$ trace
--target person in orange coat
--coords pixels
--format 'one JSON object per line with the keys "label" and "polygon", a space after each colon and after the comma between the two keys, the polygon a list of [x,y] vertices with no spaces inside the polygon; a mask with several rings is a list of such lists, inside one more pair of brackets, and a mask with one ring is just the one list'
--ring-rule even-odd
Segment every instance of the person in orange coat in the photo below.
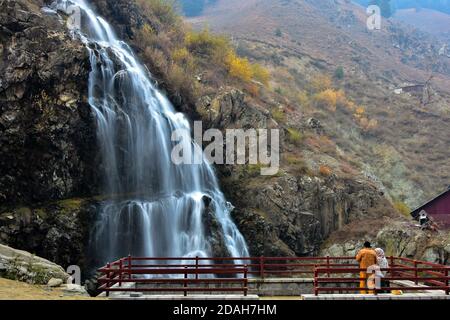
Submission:
{"label": "person in orange coat", "polygon": [[[366,241],[364,244],[364,248],[359,251],[356,257],[356,259],[359,263],[360,269],[362,269],[367,270],[370,266],[378,264],[377,263],[377,256],[375,250],[372,249],[371,246],[370,242]],[[367,286],[367,276],[368,278],[367,272],[360,271],[360,288],[366,288]],[[371,291],[361,290],[361,294],[372,293]]]}

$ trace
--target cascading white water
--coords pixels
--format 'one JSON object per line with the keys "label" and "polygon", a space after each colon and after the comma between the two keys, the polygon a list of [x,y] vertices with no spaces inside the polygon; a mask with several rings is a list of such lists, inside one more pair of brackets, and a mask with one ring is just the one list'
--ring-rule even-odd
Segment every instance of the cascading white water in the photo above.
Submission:
{"label": "cascading white water", "polygon": [[[214,254],[205,234],[205,226],[202,217],[205,209],[204,196],[211,198],[210,206],[220,226],[229,256],[248,256],[248,250],[244,239],[230,217],[230,205],[220,190],[213,168],[205,161],[199,165],[175,165],[171,160],[171,151],[175,144],[171,140],[172,131],[181,129],[190,130],[188,121],[184,115],[176,112],[171,104],[152,83],[150,73],[137,59],[128,45],[117,38],[109,24],[101,17],[97,16],[84,0],[61,0],[59,4],[72,4],[80,8],[82,18],[81,29],[72,31],[85,43],[90,55],[91,69],[89,80],[89,102],[97,120],[99,146],[103,161],[105,183],[103,192],[111,199],[103,205],[92,241],[96,255],[105,262],[130,254],[140,256],[196,256],[207,257]],[[191,140],[184,149],[199,147]]]}

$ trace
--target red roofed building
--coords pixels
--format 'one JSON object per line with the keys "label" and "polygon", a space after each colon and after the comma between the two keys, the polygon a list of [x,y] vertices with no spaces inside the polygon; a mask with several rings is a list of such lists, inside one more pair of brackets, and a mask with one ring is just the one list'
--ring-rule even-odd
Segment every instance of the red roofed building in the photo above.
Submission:
{"label": "red roofed building", "polygon": [[450,229],[450,186],[449,189],[439,195],[411,212],[411,215],[418,220],[419,214],[423,209],[427,214],[428,216],[432,218],[435,223],[437,223],[440,228],[445,229]]}

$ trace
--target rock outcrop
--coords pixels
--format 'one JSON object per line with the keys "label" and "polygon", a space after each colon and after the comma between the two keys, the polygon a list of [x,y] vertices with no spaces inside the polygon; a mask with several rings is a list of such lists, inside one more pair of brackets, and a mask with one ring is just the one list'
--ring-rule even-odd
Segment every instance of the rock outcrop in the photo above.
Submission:
{"label": "rock outcrop", "polygon": [[[364,181],[358,181],[349,179],[341,180],[334,176],[326,177],[312,177],[305,175],[292,175],[281,168],[278,175],[270,177],[260,176],[258,167],[237,166],[219,166],[222,184],[227,197],[236,208],[232,213],[233,217],[247,240],[252,255],[296,255],[300,256],[317,254],[323,241],[334,231],[353,221],[375,213],[378,208],[383,208],[386,214],[392,213],[392,208],[382,193],[374,186]],[[279,128],[277,124],[263,107],[248,103],[241,91],[234,89],[228,89],[212,97],[203,97],[196,106],[196,111],[207,126],[224,130],[231,128],[265,128],[270,129]]]}
{"label": "rock outcrop", "polygon": [[[87,271],[85,267],[91,264],[90,260],[86,256],[90,234],[90,230],[96,218],[100,202],[94,199],[70,199],[43,205],[25,206],[0,213],[0,242],[11,246],[17,248],[25,249],[38,255],[46,258],[65,267],[72,265],[79,265],[83,271]],[[82,274],[83,277],[88,275]]]}
{"label": "rock outcrop", "polygon": [[368,240],[372,243],[374,247],[379,247],[384,249],[387,256],[395,256],[426,261],[434,263],[446,264],[450,264],[450,233],[443,231],[435,232],[423,230],[413,223],[405,221],[401,222],[396,222],[392,221],[389,225],[383,227],[372,236],[368,236],[358,239],[350,235],[345,239],[337,240],[332,238],[328,240],[323,247],[321,253],[322,255],[339,256],[352,256],[356,255],[357,251],[362,248],[364,241]]}
{"label": "rock outcrop", "polygon": [[14,249],[10,247],[0,244],[0,276],[14,280],[18,280],[35,284],[39,284],[43,285],[48,283],[50,279],[58,279],[65,282],[69,277],[62,267],[43,258],[33,255],[28,252]]}

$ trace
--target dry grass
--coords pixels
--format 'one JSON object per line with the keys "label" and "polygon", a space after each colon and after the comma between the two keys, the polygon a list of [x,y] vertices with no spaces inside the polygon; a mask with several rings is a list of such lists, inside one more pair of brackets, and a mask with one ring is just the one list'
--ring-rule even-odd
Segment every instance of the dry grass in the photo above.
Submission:
{"label": "dry grass", "polygon": [[33,285],[22,282],[10,280],[8,279],[0,278],[0,300],[93,300],[91,299],[99,300],[106,299],[104,298],[95,298],[77,295],[66,293],[60,288],[50,288],[44,285]]}

